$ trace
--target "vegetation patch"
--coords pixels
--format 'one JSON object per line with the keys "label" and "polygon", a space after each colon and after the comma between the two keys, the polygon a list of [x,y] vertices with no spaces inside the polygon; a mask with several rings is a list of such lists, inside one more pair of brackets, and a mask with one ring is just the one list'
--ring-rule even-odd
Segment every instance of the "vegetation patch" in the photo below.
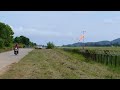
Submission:
{"label": "vegetation patch", "polygon": [[103,65],[99,63],[96,63],[93,61],[86,62],[85,58],[83,56],[76,53],[71,52],[67,52],[60,49],[36,49],[31,52],[26,56],[19,62],[11,66],[8,71],[4,73],[4,74],[0,76],[1,79],[107,79],[115,79],[120,78],[120,73],[114,70],[110,69],[110,67]]}

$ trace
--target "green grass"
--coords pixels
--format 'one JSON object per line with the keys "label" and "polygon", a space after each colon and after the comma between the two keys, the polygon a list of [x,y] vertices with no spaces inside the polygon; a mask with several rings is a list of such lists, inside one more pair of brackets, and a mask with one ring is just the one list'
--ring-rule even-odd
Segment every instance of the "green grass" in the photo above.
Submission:
{"label": "green grass", "polygon": [[[85,47],[85,49],[94,50],[115,50],[120,51],[120,47]],[[84,47],[59,47],[61,48],[65,48],[78,49],[82,49]]]}
{"label": "green grass", "polygon": [[115,68],[115,70],[110,67],[97,63],[96,63],[92,61],[86,61],[85,58],[81,55],[70,52],[67,52],[60,49],[42,49],[38,50],[34,50],[31,52],[26,56],[18,63],[14,64],[10,66],[9,70],[2,75],[1,74],[0,79],[112,79],[110,78],[115,79],[120,78],[120,74],[118,70],[117,72]]}
{"label": "green grass", "polygon": [[4,47],[6,48],[0,49],[0,53],[12,50],[12,48],[8,47]]}

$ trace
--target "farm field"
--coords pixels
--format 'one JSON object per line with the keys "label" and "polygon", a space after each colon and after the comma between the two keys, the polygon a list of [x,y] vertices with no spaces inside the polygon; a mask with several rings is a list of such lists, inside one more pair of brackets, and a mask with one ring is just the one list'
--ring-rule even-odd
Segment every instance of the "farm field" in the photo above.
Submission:
{"label": "farm field", "polygon": [[68,52],[65,51],[61,49],[36,49],[31,52],[26,56],[19,62],[10,66],[9,70],[4,73],[5,74],[0,75],[0,78],[3,79],[119,79],[120,77],[120,70],[118,67],[117,69],[109,67],[99,63],[97,63],[93,61],[89,61],[85,60],[85,58],[81,55],[76,53]]}
{"label": "farm field", "polygon": [[82,54],[84,56],[88,59],[94,60],[94,61],[108,65],[115,66],[115,67],[118,66],[120,67],[120,47],[85,47],[84,49],[81,47],[64,47],[61,49],[64,49],[66,51],[73,51],[71,52]]}
{"label": "farm field", "polygon": [[[111,50],[120,51],[120,47],[85,47],[85,49],[94,50]],[[61,47],[59,48],[64,48],[77,49],[84,49],[81,47]]]}

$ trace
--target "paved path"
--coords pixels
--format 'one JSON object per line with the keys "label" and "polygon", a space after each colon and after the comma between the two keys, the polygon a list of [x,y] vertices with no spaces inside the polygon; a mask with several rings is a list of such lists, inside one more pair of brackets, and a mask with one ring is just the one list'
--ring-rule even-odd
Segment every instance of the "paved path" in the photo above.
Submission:
{"label": "paved path", "polygon": [[14,55],[14,51],[10,51],[2,53],[0,53],[0,71],[1,71],[6,67],[11,64],[17,62],[23,58],[25,56],[31,51],[34,49],[30,49],[26,48],[28,49],[19,49],[19,54],[18,55]]}

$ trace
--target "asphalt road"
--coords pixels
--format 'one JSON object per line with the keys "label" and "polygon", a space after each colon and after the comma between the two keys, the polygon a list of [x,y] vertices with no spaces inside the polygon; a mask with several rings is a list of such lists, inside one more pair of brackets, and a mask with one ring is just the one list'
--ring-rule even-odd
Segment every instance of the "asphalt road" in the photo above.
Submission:
{"label": "asphalt road", "polygon": [[13,63],[17,63],[19,61],[31,51],[34,49],[25,48],[27,49],[19,49],[19,54],[18,55],[14,55],[14,51],[13,50],[11,51],[6,52],[2,53],[0,53],[0,70],[1,72],[4,68]]}

